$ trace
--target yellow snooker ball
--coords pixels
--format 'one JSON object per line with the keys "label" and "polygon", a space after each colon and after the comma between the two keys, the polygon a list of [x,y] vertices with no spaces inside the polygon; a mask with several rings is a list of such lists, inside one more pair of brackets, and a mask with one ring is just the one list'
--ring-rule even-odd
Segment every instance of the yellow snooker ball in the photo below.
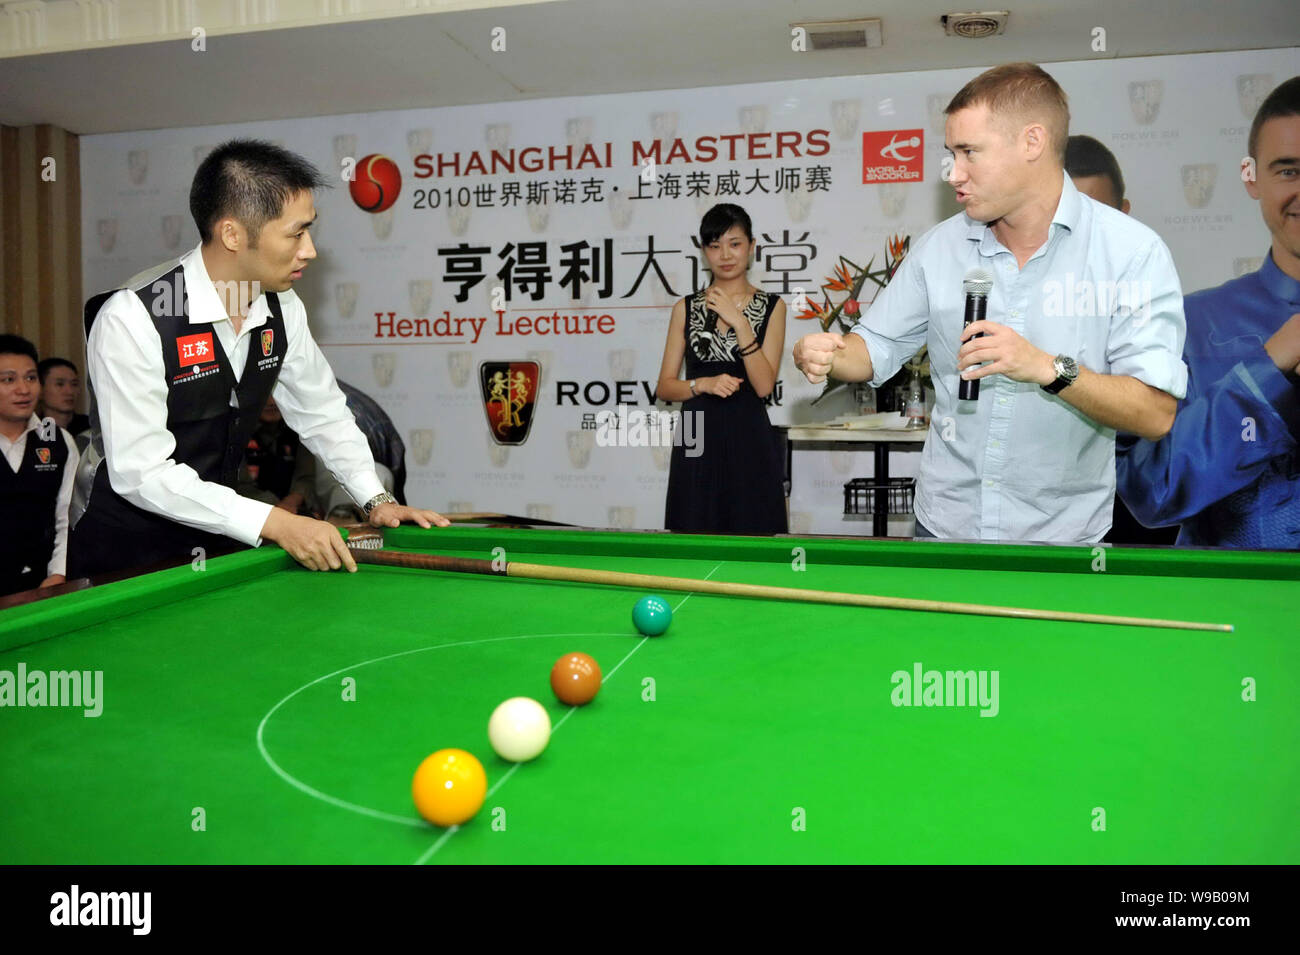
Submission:
{"label": "yellow snooker ball", "polygon": [[463,824],[473,817],[481,807],[485,798],[487,786],[485,772],[479,760],[469,753],[459,749],[450,748],[437,751],[424,759],[417,769],[412,782],[412,794],[415,805],[420,815],[432,824],[445,827]]}

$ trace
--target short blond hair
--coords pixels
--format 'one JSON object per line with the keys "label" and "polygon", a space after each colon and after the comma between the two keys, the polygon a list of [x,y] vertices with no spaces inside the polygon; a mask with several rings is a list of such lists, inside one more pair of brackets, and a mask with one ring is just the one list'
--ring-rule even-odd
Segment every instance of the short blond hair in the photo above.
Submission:
{"label": "short blond hair", "polygon": [[1068,99],[1059,84],[1038,65],[1026,62],[999,65],[986,71],[967,83],[954,97],[943,112],[947,115],[982,104],[987,106],[996,119],[1036,121],[1043,125],[1060,162],[1064,165],[1069,125]]}

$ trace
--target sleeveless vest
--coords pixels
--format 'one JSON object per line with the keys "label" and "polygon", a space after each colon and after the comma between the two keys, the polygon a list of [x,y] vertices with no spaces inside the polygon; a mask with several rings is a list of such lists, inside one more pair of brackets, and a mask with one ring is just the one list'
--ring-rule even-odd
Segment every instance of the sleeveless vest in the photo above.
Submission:
{"label": "sleeveless vest", "polygon": [[0,595],[38,587],[45,578],[54,547],[57,498],[69,457],[69,451],[61,430],[56,426],[51,440],[42,440],[40,428],[27,432],[26,446],[19,470],[13,473],[6,461],[0,461],[0,520],[5,528],[6,544],[0,551]]}

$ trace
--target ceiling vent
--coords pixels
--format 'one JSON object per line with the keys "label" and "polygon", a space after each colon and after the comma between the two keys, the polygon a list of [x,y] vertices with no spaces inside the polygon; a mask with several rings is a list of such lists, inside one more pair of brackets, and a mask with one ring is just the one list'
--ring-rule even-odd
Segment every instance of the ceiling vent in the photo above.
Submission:
{"label": "ceiling vent", "polygon": [[984,38],[1004,33],[1009,15],[1009,11],[996,11],[992,12],[972,12],[948,14],[940,17],[947,35],[969,38]]}
{"label": "ceiling vent", "polygon": [[806,31],[810,49],[816,51],[861,48],[879,48],[882,44],[881,20],[876,18],[864,19],[804,22],[791,24],[792,29],[800,28]]}

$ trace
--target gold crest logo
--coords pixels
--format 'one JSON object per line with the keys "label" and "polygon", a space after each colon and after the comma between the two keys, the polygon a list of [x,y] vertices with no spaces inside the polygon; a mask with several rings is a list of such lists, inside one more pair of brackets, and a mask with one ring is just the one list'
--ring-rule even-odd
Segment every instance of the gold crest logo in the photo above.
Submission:
{"label": "gold crest logo", "polygon": [[495,443],[505,445],[521,445],[526,442],[531,426],[536,405],[540,375],[540,365],[531,361],[484,362],[479,365],[479,378],[483,405],[490,434]]}

